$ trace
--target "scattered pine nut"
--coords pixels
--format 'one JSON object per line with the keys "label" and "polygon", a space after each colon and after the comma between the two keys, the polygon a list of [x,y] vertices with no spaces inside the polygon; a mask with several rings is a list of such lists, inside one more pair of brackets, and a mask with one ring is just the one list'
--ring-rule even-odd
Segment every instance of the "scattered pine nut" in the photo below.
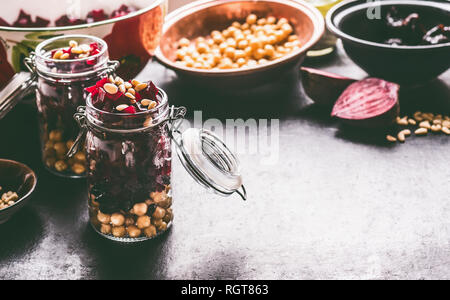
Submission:
{"label": "scattered pine nut", "polygon": [[73,40],[72,39],[69,43],[69,46],[72,48],[78,47],[78,42],[77,42]]}
{"label": "scattered pine nut", "polygon": [[128,109],[128,105],[124,104],[117,106],[116,109],[118,111],[122,111],[126,109],[127,107]]}
{"label": "scattered pine nut", "polygon": [[152,100],[147,99],[143,99],[141,102],[141,106],[142,105],[146,107],[148,107],[150,105],[151,101]]}
{"label": "scattered pine nut", "polygon": [[405,135],[402,130],[401,132],[399,132],[397,136],[398,140],[402,143],[404,143],[406,139]]}
{"label": "scattered pine nut", "polygon": [[133,100],[135,100],[135,96],[132,94],[128,92],[124,94],[126,95],[125,96]]}
{"label": "scattered pine nut", "polygon": [[417,123],[415,119],[410,118],[409,120],[408,118],[408,123],[411,125],[416,125]]}
{"label": "scattered pine nut", "polygon": [[419,136],[423,136],[428,134],[428,129],[426,128],[422,128],[424,127],[420,128],[415,131],[415,135]]}
{"label": "scattered pine nut", "polygon": [[420,122],[419,126],[420,128],[431,129],[431,125],[429,121],[427,120],[425,121]]}
{"label": "scattered pine nut", "polygon": [[410,136],[411,135],[411,131],[408,129],[404,129],[406,130],[402,130],[401,133],[406,136]]}
{"label": "scattered pine nut", "polygon": [[393,143],[397,141],[398,140],[394,137],[390,135],[387,135],[386,138],[386,140]]}
{"label": "scattered pine nut", "polygon": [[397,117],[397,124],[399,125],[406,126],[408,125],[408,121],[407,117],[402,117],[404,118]]}
{"label": "scattered pine nut", "polygon": [[450,135],[450,129],[447,127],[442,127],[441,131],[447,135]]}
{"label": "scattered pine nut", "polygon": [[439,124],[436,124],[431,126],[431,131],[434,132],[440,132],[442,128],[443,127]]}

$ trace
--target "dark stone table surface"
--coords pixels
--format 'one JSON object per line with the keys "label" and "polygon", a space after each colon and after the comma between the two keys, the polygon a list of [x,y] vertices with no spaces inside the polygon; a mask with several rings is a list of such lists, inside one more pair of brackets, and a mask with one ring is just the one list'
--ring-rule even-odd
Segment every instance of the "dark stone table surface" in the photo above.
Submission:
{"label": "dark stone table surface", "polygon": [[[168,92],[173,103],[186,105],[190,112],[202,110],[204,119],[215,118],[222,120],[229,118],[280,119],[279,157],[275,164],[269,164],[262,154],[240,153],[243,177],[250,197],[245,203],[236,195],[225,198],[206,192],[190,178],[176,158],[173,178],[175,223],[171,230],[159,239],[134,246],[118,245],[101,238],[88,225],[85,180],[64,180],[48,174],[41,166],[35,112],[32,106],[22,104],[0,122],[0,157],[21,161],[31,166],[39,175],[39,183],[33,200],[9,222],[0,226],[0,279],[249,279],[393,279],[450,278],[450,138],[439,134],[422,138],[411,137],[404,145],[386,146],[382,133],[344,128],[329,118],[327,112],[316,107],[302,95],[298,80],[294,75],[279,78],[268,88],[250,92],[232,91],[235,96],[225,96],[203,91],[176,78],[173,72],[153,61],[139,77],[152,78]],[[450,72],[446,72],[440,79],[420,88],[406,91],[402,96],[402,110],[407,113],[418,109],[450,113]],[[340,51],[337,56],[324,62],[310,65],[360,79],[366,75]]]}

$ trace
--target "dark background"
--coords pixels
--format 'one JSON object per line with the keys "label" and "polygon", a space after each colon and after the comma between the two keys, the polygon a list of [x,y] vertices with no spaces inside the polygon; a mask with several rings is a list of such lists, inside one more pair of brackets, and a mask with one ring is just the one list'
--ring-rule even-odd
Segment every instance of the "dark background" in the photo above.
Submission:
{"label": "dark background", "polygon": [[[265,118],[281,120],[279,161],[274,165],[265,165],[263,156],[255,154],[240,154],[245,185],[249,192],[249,200],[243,203],[237,195],[225,198],[208,193],[194,182],[175,158],[173,181],[175,222],[173,228],[159,239],[134,246],[118,245],[101,238],[88,225],[86,189],[84,180],[66,180],[54,177],[42,169],[34,106],[22,104],[0,122],[0,157],[17,160],[27,164],[37,172],[39,183],[34,197],[28,205],[6,224],[0,226],[0,279],[105,279],[109,278],[172,279],[276,279],[345,278],[349,279],[382,278],[450,278],[450,264],[447,253],[450,249],[449,154],[449,137],[442,135],[409,138],[406,144],[387,145],[384,140],[385,133],[344,128],[328,117],[328,113],[311,104],[301,93],[298,79],[294,76],[279,77],[270,87],[249,93],[236,91],[234,96],[217,95],[179,81],[173,72],[154,62],[149,64],[139,78],[153,79],[168,92],[171,103],[186,105],[191,113],[201,109],[205,118]],[[402,90],[402,111],[412,112],[418,109],[450,114],[450,71],[437,80],[420,88]],[[308,64],[355,78],[362,78],[366,75],[340,51],[337,56],[319,64]]]}

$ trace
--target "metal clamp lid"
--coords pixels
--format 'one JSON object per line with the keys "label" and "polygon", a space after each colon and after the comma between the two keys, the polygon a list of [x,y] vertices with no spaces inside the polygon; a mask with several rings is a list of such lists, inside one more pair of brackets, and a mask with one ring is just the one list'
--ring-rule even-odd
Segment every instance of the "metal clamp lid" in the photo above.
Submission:
{"label": "metal clamp lid", "polygon": [[173,139],[176,145],[177,154],[182,164],[191,176],[201,185],[209,189],[222,196],[229,196],[234,193],[238,193],[245,201],[247,198],[247,193],[242,181],[242,177],[240,173],[240,165],[238,159],[220,138],[212,132],[204,129],[189,128],[182,133],[178,130],[173,133],[179,133]]}

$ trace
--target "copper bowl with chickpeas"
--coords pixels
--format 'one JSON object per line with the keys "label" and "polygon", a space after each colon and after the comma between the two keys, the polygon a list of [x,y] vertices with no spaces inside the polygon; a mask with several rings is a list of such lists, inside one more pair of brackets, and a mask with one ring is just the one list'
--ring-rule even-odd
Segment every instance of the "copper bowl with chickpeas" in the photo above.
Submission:
{"label": "copper bowl with chickpeas", "polygon": [[160,45],[156,52],[156,58],[163,64],[177,73],[179,77],[195,82],[205,87],[225,89],[246,88],[262,85],[281,77],[285,73],[299,67],[308,50],[318,42],[324,32],[325,28],[323,17],[317,9],[303,1],[285,0],[210,0],[206,1],[202,0],[191,3],[174,11],[167,16]]}

